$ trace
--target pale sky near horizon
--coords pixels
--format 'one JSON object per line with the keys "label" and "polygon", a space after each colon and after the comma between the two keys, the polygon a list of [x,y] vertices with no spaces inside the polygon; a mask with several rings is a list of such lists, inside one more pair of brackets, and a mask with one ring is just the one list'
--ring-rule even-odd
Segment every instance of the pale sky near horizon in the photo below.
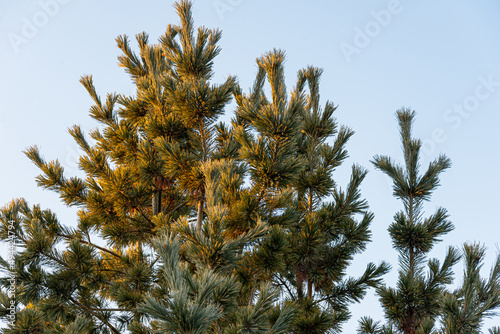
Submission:
{"label": "pale sky near horizon", "polygon": [[[257,68],[254,60],[265,52],[277,47],[287,53],[286,72],[288,89],[294,85],[297,71],[308,65],[324,68],[320,89],[322,106],[328,99],[339,105],[336,115],[339,122],[352,128],[356,133],[347,146],[351,158],[335,173],[337,184],[345,188],[352,163],[358,163],[370,170],[361,190],[375,216],[372,226],[373,240],[349,269],[349,274],[358,275],[369,261],[389,260],[394,268],[386,277],[387,284],[393,285],[396,278],[397,254],[391,247],[387,229],[395,212],[401,209],[401,204],[393,198],[391,186],[387,178],[373,168],[369,161],[377,154],[391,155],[401,161],[399,134],[394,114],[403,105],[417,111],[414,135],[424,140],[422,163],[424,167],[441,152],[451,157],[453,166],[441,176],[441,185],[426,208],[427,216],[440,206],[447,208],[455,228],[431,254],[442,260],[448,245],[460,246],[464,242],[480,241],[488,247],[488,257],[484,267],[487,274],[498,249],[500,220],[495,213],[499,201],[500,123],[500,0],[417,1],[413,0],[331,1],[197,0],[194,4],[195,25],[222,29],[221,54],[215,61],[215,82],[220,82],[228,75],[236,75],[245,92],[251,87]],[[38,144],[47,160],[59,159],[70,175],[79,173],[75,165],[79,152],[66,128],[79,123],[86,132],[97,126],[87,114],[92,101],[78,81],[82,74],[92,74],[100,96],[110,92],[133,94],[133,88],[127,74],[117,64],[118,49],[114,40],[120,34],[134,35],[143,31],[150,33],[150,42],[156,42],[169,23],[179,23],[171,1],[134,1],[25,0],[0,2],[0,62],[1,66],[0,95],[0,206],[14,198],[25,197],[29,203],[52,209],[64,224],[75,224],[75,210],[62,206],[56,194],[37,188],[34,179],[39,170],[21,153],[29,146]],[[383,315],[376,297],[370,292],[362,302],[352,307],[353,317],[344,327],[344,333],[354,333],[359,318],[366,314],[382,321]],[[500,317],[485,323],[489,326],[500,324]],[[229,107],[226,119],[233,113]],[[1,245],[3,254],[7,245]]]}

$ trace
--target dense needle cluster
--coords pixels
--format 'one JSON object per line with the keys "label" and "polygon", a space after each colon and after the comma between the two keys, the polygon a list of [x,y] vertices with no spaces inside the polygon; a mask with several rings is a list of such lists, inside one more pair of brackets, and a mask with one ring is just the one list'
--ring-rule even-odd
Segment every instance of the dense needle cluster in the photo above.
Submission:
{"label": "dense needle cluster", "polygon": [[[397,166],[387,157],[375,157],[375,166],[393,178],[395,194],[405,206],[389,229],[401,261],[397,288],[384,287],[381,277],[389,271],[388,263],[368,263],[361,277],[349,277],[346,272],[355,255],[363,251],[371,237],[370,224],[374,217],[359,189],[368,171],[353,164],[349,183],[341,188],[332,175],[348,156],[345,146],[354,131],[338,124],[334,116],[337,106],[328,101],[320,106],[319,84],[322,71],[314,66],[299,70],[292,90],[285,86],[284,51],[274,49],[257,59],[257,73],[252,89],[246,94],[232,75],[220,84],[212,82],[214,58],[219,54],[220,31],[194,26],[190,1],[182,0],[174,4],[181,22],[177,25],[169,25],[157,44],[150,43],[146,33],[137,34],[138,52],[134,51],[127,36],[118,37],[119,61],[137,89],[132,97],[110,92],[105,99],[98,94],[91,75],[80,80],[94,102],[89,115],[99,123],[98,129],[85,133],[77,124],[68,130],[81,149],[78,165],[84,177],[67,177],[59,161],[45,161],[36,145],[27,149],[25,154],[42,171],[36,180],[40,187],[56,192],[66,205],[78,208],[77,223],[62,224],[53,212],[19,198],[1,208],[0,239],[7,242],[12,234],[19,246],[12,269],[8,261],[1,259],[0,317],[8,320],[10,303],[15,304],[16,318],[2,333],[94,334],[219,333],[337,333],[350,316],[349,305],[361,301],[368,288],[377,288],[389,322],[385,327],[365,317],[360,326],[361,332],[378,333],[382,331],[409,333],[425,332],[439,317],[443,325],[443,333],[473,333],[499,304],[500,261],[496,264],[489,280],[480,279],[479,270],[484,251],[479,245],[465,245],[466,266],[464,283],[452,293],[443,288],[452,280],[451,266],[459,260],[459,253],[451,247],[443,263],[425,259],[435,242],[452,227],[443,208],[424,220],[420,207],[438,184],[438,175],[451,164],[444,156],[439,157],[422,177],[417,173],[420,142],[410,137],[413,112],[399,112],[406,167]],[[232,100],[236,105],[230,124],[218,121]],[[16,294],[8,293],[10,275],[16,276]]]}
{"label": "dense needle cluster", "polygon": [[[338,125],[333,116],[336,107],[331,101],[320,107],[319,85],[321,70],[311,67],[298,71],[296,84],[290,92],[286,89],[284,73],[285,52],[273,50],[257,59],[258,72],[251,92],[244,93],[233,76],[219,84],[212,83],[213,62],[219,51],[220,31],[194,27],[190,1],[181,1],[175,5],[180,19],[180,25],[170,25],[157,44],[150,44],[145,33],[137,35],[138,55],[133,51],[126,36],[117,37],[117,43],[122,52],[118,62],[129,74],[137,89],[134,96],[108,94],[104,100],[98,95],[91,76],[82,77],[81,82],[95,102],[89,113],[101,126],[87,134],[78,126],[71,127],[70,133],[83,151],[78,164],[86,177],[67,177],[59,161],[45,161],[37,147],[28,148],[25,153],[41,170],[37,185],[58,193],[65,204],[78,207],[78,225],[70,227],[62,224],[51,211],[28,205],[23,199],[15,200],[2,209],[2,222],[14,221],[16,237],[22,247],[16,258],[17,291],[16,296],[17,322],[4,333],[255,333],[319,333],[338,329],[349,317],[348,304],[360,301],[368,287],[377,287],[389,265],[368,264],[364,275],[356,278],[346,276],[346,269],[355,255],[363,250],[370,239],[369,225],[373,218],[358,188],[367,172],[353,165],[351,180],[344,190],[334,182],[332,173],[347,157],[345,145],[354,132]],[[230,125],[216,122],[234,97],[237,107]],[[3,292],[0,302],[7,307],[10,298]],[[9,235],[6,227],[1,230],[3,240]]]}

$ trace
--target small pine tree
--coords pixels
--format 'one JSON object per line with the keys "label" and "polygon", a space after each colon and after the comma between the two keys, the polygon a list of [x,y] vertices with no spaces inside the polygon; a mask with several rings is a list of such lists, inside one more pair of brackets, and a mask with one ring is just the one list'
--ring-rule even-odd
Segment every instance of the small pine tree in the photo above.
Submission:
{"label": "small pine tree", "polygon": [[360,322],[360,333],[391,331],[407,334],[430,333],[440,312],[440,301],[446,285],[451,283],[453,276],[452,267],[459,259],[459,253],[453,248],[449,247],[442,265],[438,259],[427,260],[427,254],[439,240],[441,236],[451,231],[453,227],[444,208],[440,208],[431,216],[424,218],[422,208],[424,202],[430,200],[431,193],[439,186],[439,175],[451,165],[450,160],[442,154],[429,165],[427,170],[421,175],[419,159],[422,142],[411,137],[415,112],[408,109],[400,109],[396,114],[400,129],[404,159],[404,166],[398,165],[388,156],[375,156],[372,162],[376,168],[388,175],[393,181],[394,196],[402,201],[404,209],[396,214],[388,230],[391,237],[393,246],[399,253],[399,270],[396,288],[381,286],[377,290],[388,324],[384,327],[378,327],[367,317]]}
{"label": "small pine tree", "polygon": [[[481,333],[481,328],[485,319],[492,317],[498,313],[494,311],[500,307],[500,254],[497,258],[487,279],[481,277],[480,273],[486,253],[486,249],[478,244],[464,244],[463,249],[464,270],[463,281],[456,290],[451,293],[445,293],[442,302],[442,328],[440,332],[444,334],[466,334]],[[492,328],[489,333],[494,333],[496,328]]]}

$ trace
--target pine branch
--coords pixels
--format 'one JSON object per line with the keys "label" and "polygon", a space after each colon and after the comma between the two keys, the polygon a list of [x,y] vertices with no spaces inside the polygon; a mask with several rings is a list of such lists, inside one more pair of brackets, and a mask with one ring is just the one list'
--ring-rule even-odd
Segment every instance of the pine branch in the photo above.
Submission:
{"label": "pine branch", "polygon": [[80,243],[88,245],[107,253],[121,260],[123,257],[116,253],[108,249],[94,244],[90,242],[85,241],[80,238],[70,236],[62,234],[56,234],[60,237],[64,238],[68,240],[75,240],[79,242]]}
{"label": "pine branch", "polygon": [[86,311],[90,314],[98,319],[106,325],[112,332],[116,334],[120,334],[121,333],[104,318],[101,317],[95,312],[84,305],[75,300],[74,298],[70,297],[69,296],[69,300],[74,304],[80,308]]}

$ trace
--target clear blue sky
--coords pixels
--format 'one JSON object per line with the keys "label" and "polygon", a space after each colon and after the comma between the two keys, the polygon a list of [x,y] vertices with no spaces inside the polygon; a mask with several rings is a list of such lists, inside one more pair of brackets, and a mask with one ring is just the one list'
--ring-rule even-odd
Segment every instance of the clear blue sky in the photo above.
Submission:
{"label": "clear blue sky", "polygon": [[[237,75],[244,90],[251,86],[256,70],[255,59],[273,47],[284,49],[288,55],[286,69],[289,87],[293,86],[297,70],[308,65],[324,68],[321,87],[322,105],[328,99],[339,105],[337,116],[340,123],[351,127],[357,132],[348,145],[350,159],[337,173],[339,185],[346,185],[350,165],[357,162],[371,170],[363,186],[363,193],[376,217],[372,225],[373,241],[366,252],[357,258],[350,270],[353,275],[360,273],[367,262],[385,259],[397,267],[397,254],[392,250],[387,230],[393,215],[401,206],[392,196],[391,187],[386,177],[374,170],[369,161],[375,154],[387,154],[401,159],[399,137],[393,112],[405,105],[418,111],[414,135],[426,140],[423,166],[442,151],[453,160],[453,167],[442,176],[442,184],[427,207],[429,213],[439,206],[447,207],[456,228],[432,254],[443,259],[445,245],[459,245],[466,241],[482,241],[488,248],[488,270],[498,247],[500,220],[495,213],[499,203],[500,116],[500,2],[496,0],[412,1],[408,0],[332,1],[197,0],[194,6],[195,24],[223,29],[222,51],[215,64],[215,81],[219,82],[229,74]],[[70,175],[79,173],[75,164],[79,150],[66,129],[77,122],[87,131],[97,126],[87,114],[91,101],[77,79],[84,74],[92,74],[99,93],[113,92],[131,94],[133,89],[126,73],[117,66],[118,50],[113,39],[120,34],[134,35],[145,30],[155,42],[168,23],[178,23],[171,1],[135,1],[25,0],[0,2],[0,62],[1,66],[0,95],[0,154],[0,205],[18,197],[25,197],[30,203],[53,209],[65,224],[75,224],[74,210],[63,207],[55,194],[37,188],[34,179],[38,171],[21,152],[30,145],[38,144],[47,159],[59,159]],[[383,317],[377,299],[370,293],[363,302],[353,308],[353,318],[345,327],[345,333],[353,333],[360,315],[371,315],[378,319]],[[389,284],[394,284],[396,269],[385,278]]]}

